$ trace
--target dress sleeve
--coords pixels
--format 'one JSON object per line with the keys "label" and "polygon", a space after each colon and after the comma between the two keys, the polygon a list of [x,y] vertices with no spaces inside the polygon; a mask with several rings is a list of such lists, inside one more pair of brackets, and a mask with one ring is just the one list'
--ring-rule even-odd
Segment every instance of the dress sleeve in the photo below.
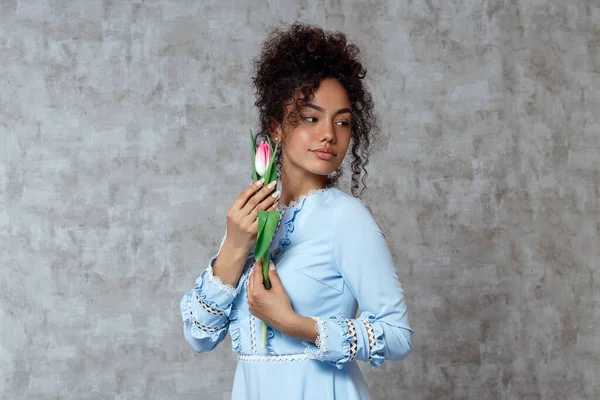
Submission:
{"label": "dress sleeve", "polygon": [[226,232],[217,253],[210,261],[208,266],[199,276],[193,289],[184,295],[180,303],[180,309],[183,321],[183,330],[185,339],[196,352],[207,352],[212,350],[226,337],[229,325],[229,316],[231,312],[233,301],[242,288],[244,279],[241,277],[236,287],[226,284],[217,276],[213,275],[213,267],[225,241]]}
{"label": "dress sleeve", "polygon": [[345,363],[356,360],[369,361],[372,368],[380,366],[386,360],[403,360],[411,350],[412,331],[409,325],[407,310],[402,287],[395,269],[385,237],[366,204],[357,199],[347,208],[338,209],[343,215],[337,215],[333,239],[336,259],[345,283],[357,301],[361,314],[357,319],[345,318],[341,313],[327,318],[313,317],[318,335],[315,344],[305,342],[309,352],[313,352],[317,358],[335,365],[338,369],[342,369]]}

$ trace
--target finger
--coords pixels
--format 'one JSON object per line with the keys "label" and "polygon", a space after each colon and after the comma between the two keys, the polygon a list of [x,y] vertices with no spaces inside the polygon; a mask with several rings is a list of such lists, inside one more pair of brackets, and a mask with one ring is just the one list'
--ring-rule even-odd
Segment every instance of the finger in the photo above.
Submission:
{"label": "finger", "polygon": [[280,279],[273,263],[271,263],[268,273],[272,288],[279,287],[283,286],[282,285]]}
{"label": "finger", "polygon": [[253,221],[257,219],[259,211],[270,210],[274,210],[277,208],[278,202],[280,195],[280,191],[276,191],[271,195],[269,196],[253,209],[248,216],[249,221]]}
{"label": "finger", "polygon": [[276,185],[276,181],[272,181],[269,185],[264,186],[261,190],[257,192],[248,199],[246,203],[242,208],[242,213],[246,215],[250,214],[252,210],[262,202],[272,192]]}
{"label": "finger", "polygon": [[234,202],[232,207],[237,210],[242,209],[249,199],[258,191],[263,187],[264,179],[260,179],[260,180],[252,183],[243,191],[240,193]]}
{"label": "finger", "polygon": [[256,219],[250,226],[250,232],[254,234],[257,234],[258,228],[258,220]]}
{"label": "finger", "polygon": [[259,259],[256,263],[256,266],[251,278],[253,281],[253,286],[254,290],[258,291],[264,288],[262,270],[262,260]]}

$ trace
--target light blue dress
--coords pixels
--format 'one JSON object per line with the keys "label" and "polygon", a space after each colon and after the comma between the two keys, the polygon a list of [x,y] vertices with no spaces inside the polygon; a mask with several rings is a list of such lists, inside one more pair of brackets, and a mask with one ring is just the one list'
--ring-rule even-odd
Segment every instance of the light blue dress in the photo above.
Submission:
{"label": "light blue dress", "polygon": [[281,221],[271,246],[272,257],[281,281],[288,294],[295,312],[314,319],[318,335],[316,345],[284,334],[269,326],[266,348],[261,348],[261,321],[250,314],[246,294],[248,278],[254,267],[252,251],[249,255],[237,287],[226,285],[211,272],[216,256],[212,258],[207,269],[201,273],[194,288],[183,296],[181,304],[185,338],[195,351],[207,352],[213,349],[230,333],[234,352],[239,353],[232,392],[232,399],[266,400],[271,399],[302,400],[309,399],[371,399],[368,389],[356,361],[367,361],[374,369],[386,360],[401,360],[410,353],[412,335],[402,288],[384,236],[366,204],[336,188],[328,188],[312,192],[283,210]]}

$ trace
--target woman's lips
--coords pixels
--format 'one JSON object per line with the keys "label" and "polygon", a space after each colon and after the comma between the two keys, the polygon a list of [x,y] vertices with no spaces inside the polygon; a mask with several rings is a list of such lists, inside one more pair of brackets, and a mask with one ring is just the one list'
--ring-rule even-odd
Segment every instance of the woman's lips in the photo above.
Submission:
{"label": "woman's lips", "polygon": [[312,152],[317,155],[320,159],[326,160],[330,160],[333,156],[333,154],[329,152],[316,150]]}

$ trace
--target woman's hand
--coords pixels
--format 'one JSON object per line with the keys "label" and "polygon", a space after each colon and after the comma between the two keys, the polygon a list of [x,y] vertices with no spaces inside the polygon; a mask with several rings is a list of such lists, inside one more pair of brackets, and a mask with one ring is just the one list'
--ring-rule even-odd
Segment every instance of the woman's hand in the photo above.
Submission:
{"label": "woman's hand", "polygon": [[264,179],[262,179],[257,182],[252,183],[250,186],[240,193],[227,213],[227,233],[226,240],[232,248],[240,249],[247,253],[256,242],[258,225],[258,212],[262,210],[275,210],[277,206],[276,202],[280,196],[278,191],[269,196],[275,186],[276,182],[273,182],[263,187]]}
{"label": "woman's hand", "polygon": [[285,333],[286,329],[292,322],[295,322],[298,316],[294,311],[287,293],[282,285],[277,273],[272,262],[270,262],[269,277],[272,289],[268,290],[264,287],[262,272],[262,260],[258,260],[249,279],[247,291],[248,301],[250,312],[256,317],[271,326]]}

